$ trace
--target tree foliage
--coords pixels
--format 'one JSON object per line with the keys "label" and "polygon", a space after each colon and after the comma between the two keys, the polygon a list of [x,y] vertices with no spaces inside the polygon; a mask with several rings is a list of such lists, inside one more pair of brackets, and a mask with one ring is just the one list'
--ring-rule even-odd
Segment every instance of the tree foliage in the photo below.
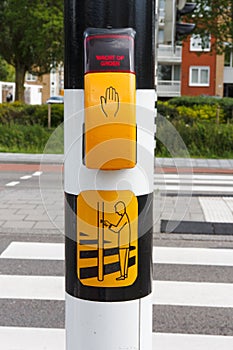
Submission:
{"label": "tree foliage", "polygon": [[41,75],[49,72],[51,68],[63,61],[63,0],[1,0],[0,5],[0,54],[8,63],[15,67],[16,79],[16,100],[24,100],[24,90],[23,85],[26,71],[37,75]]}
{"label": "tree foliage", "polygon": [[0,56],[0,81],[2,81],[13,82],[15,79],[14,68],[10,65]]}
{"label": "tree foliage", "polygon": [[233,0],[193,0],[197,5],[194,14],[191,15],[192,21],[196,24],[195,33],[200,34],[203,39],[203,45],[206,38],[206,34],[211,34],[215,39],[215,43],[213,47],[219,54],[230,48],[231,50],[233,47]]}

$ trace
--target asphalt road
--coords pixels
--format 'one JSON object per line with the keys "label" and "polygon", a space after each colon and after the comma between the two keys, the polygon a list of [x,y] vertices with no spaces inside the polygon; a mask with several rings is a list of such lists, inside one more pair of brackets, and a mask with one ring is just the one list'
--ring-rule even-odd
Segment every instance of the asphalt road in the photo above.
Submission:
{"label": "asphalt road", "polygon": [[[203,306],[175,305],[153,305],[153,331],[161,333],[197,334],[222,335],[233,336],[233,309],[228,307]],[[64,300],[38,300],[38,298],[31,298],[25,299],[21,297],[7,298],[0,293],[0,326],[11,327],[64,328]],[[226,266],[193,264],[155,263],[153,266],[153,280],[156,281],[183,283],[198,284],[203,283],[203,289],[205,282],[214,286],[222,284],[230,286],[233,282],[233,266]],[[64,260],[29,259],[6,257],[0,259],[0,281],[2,276],[64,276]],[[233,248],[233,241],[226,240],[216,241],[211,238],[203,240],[194,239],[184,240],[182,238],[173,240],[159,237],[155,237],[155,251],[161,247],[180,247],[183,249],[196,248],[200,250],[205,248],[215,252],[217,250],[225,252],[227,250],[231,251]],[[30,242],[57,243],[63,243],[63,236],[43,234],[38,235],[32,234],[22,235],[12,234],[2,235],[0,243],[0,253],[3,254],[12,242],[21,242],[24,244]]]}

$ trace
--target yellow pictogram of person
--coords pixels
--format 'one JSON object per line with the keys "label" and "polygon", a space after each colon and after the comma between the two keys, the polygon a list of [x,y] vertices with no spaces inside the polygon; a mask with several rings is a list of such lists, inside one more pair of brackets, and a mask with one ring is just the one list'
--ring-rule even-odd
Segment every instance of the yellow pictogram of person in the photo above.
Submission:
{"label": "yellow pictogram of person", "polygon": [[129,217],[127,213],[125,203],[122,201],[118,201],[114,206],[115,212],[120,218],[115,224],[108,221],[109,220],[104,220],[104,225],[108,227],[111,231],[118,234],[119,259],[120,269],[120,276],[115,280],[125,280],[128,276],[128,266],[130,249],[131,237],[131,229]]}

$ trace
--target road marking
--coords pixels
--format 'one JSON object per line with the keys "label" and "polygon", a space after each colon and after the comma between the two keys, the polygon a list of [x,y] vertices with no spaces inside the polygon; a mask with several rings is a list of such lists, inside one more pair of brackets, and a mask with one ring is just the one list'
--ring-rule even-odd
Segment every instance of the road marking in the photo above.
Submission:
{"label": "road marking", "polygon": [[227,176],[221,175],[206,175],[198,174],[200,175],[194,174],[154,174],[154,179],[159,180],[165,180],[190,181],[195,181],[200,182],[198,181],[207,182],[211,184],[212,184],[216,182],[222,182],[224,183],[230,181],[228,182],[233,183],[233,176],[231,175],[225,175]]}
{"label": "road marking", "polygon": [[39,176],[44,172],[40,171],[37,171],[33,173],[32,176]]}
{"label": "road marking", "polygon": [[154,184],[154,190],[159,190],[168,191],[166,190],[173,191],[184,191],[192,193],[192,192],[205,193],[229,193],[229,191],[232,195],[232,186],[214,186],[214,183],[213,186],[202,186],[198,185],[181,183],[180,185],[167,185],[163,183],[164,184]]}
{"label": "road marking", "polygon": [[199,201],[203,211],[204,215],[205,218],[207,222],[216,222],[229,223],[233,223],[233,214],[226,202],[221,198],[217,198],[213,197],[211,198],[199,197]]}
{"label": "road marking", "polygon": [[10,187],[11,187],[15,186],[21,182],[18,181],[13,181],[11,182],[6,184],[5,186]]}
{"label": "road marking", "polygon": [[65,296],[64,292],[65,290],[65,281],[64,277],[52,276],[31,276],[9,275],[0,275],[0,298],[2,299],[6,298],[7,299],[11,298],[14,299],[30,299],[53,300],[64,300]]}
{"label": "road marking", "polygon": [[232,249],[221,249],[199,248],[167,247],[153,247],[153,263],[168,264],[180,264],[201,265],[224,266],[233,266],[233,253]]}
{"label": "road marking", "polygon": [[33,176],[31,175],[25,175],[19,178],[22,180],[26,180],[31,178]]}
{"label": "road marking", "polygon": [[[0,327],[0,336],[2,348],[5,350],[32,350],[42,350],[46,349],[53,350],[65,350],[65,329],[41,328],[10,327]],[[178,350],[182,349],[197,350],[204,350],[208,349],[215,350],[232,350],[233,338],[232,336],[201,335],[199,334],[183,334],[161,333],[153,333],[152,338],[153,350]]]}
{"label": "road marking", "polygon": [[[153,247],[153,263],[168,264],[192,265],[233,266],[233,256],[232,249],[221,249],[180,247]],[[11,242],[8,247],[4,250],[0,256],[0,258],[13,259],[18,259],[61,260],[65,260],[65,248],[64,243],[53,243],[31,242]]]}
{"label": "road marking", "polygon": [[65,256],[64,252],[64,248],[65,248],[63,243],[51,243],[29,242],[11,242],[7,248],[3,252],[0,256],[0,258],[17,259],[28,259],[51,260],[64,260]]}
{"label": "road marking", "polygon": [[30,328],[18,327],[0,327],[1,348],[5,350],[43,350],[47,349],[52,350],[65,350],[65,330],[63,329]]}
{"label": "road marking", "polygon": [[[193,306],[216,307],[233,307],[233,285],[225,283],[208,283],[165,281],[154,281],[153,284],[153,295],[152,293],[153,304],[160,305],[180,305]],[[52,300],[64,300],[65,281],[65,277],[43,276],[32,276],[0,275],[0,299],[29,299]]]}
{"label": "road marking", "polygon": [[233,344],[233,336],[219,336],[211,335],[189,334],[180,334],[158,333],[153,333],[152,340],[153,338],[153,350],[179,350],[183,349],[196,350],[204,350],[208,349],[215,350],[232,350]]}
{"label": "road marking", "polygon": [[154,281],[153,284],[153,289],[152,300],[153,304],[160,305],[183,305],[190,306],[213,307],[222,307],[233,308],[233,284],[223,283],[190,282],[162,281]]}

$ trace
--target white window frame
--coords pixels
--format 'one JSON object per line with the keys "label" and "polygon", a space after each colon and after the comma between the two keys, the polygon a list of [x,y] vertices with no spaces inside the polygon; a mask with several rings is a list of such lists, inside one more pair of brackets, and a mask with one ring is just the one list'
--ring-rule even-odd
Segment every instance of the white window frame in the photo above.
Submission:
{"label": "white window frame", "polygon": [[211,50],[211,35],[207,34],[206,37],[206,44],[208,38],[208,47],[207,47],[203,49],[202,46],[202,40],[200,35],[198,34],[193,34],[190,39],[190,51],[195,52],[210,52]]}
{"label": "white window frame", "polygon": [[[189,71],[189,86],[204,87],[209,87],[210,85],[210,67],[208,66],[190,66]],[[208,82],[206,83],[201,83],[201,71],[203,70],[207,70],[208,72]],[[195,69],[199,70],[198,71],[198,82],[192,82],[192,71]]]}
{"label": "white window frame", "polygon": [[36,82],[37,80],[37,76],[32,74],[28,72],[26,74],[26,79],[25,80],[29,82]]}

